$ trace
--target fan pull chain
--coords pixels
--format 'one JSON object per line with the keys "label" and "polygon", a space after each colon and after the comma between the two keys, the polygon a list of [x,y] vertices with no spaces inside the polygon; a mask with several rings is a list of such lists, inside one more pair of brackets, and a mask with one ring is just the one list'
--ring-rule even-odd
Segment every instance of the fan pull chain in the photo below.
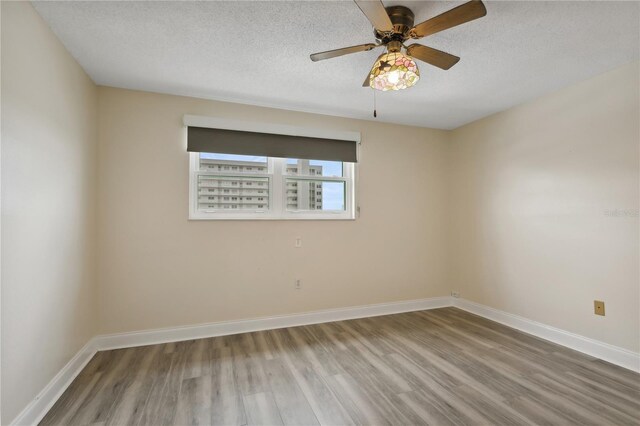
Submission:
{"label": "fan pull chain", "polygon": [[376,91],[374,88],[373,92],[374,104],[373,117],[376,118],[377,118],[376,100]]}

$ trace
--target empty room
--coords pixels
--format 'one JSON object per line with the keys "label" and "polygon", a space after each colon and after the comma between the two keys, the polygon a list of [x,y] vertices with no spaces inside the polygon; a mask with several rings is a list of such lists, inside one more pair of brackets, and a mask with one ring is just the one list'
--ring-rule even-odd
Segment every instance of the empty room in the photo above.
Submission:
{"label": "empty room", "polygon": [[640,425],[640,1],[393,1],[381,0],[301,1],[11,1],[0,1],[1,31],[0,250],[1,318],[1,425]]}

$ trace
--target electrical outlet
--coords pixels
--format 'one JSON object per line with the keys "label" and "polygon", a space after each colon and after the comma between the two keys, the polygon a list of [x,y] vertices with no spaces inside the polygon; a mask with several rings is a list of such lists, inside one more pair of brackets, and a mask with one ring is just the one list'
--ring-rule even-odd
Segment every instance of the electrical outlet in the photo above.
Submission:
{"label": "electrical outlet", "polygon": [[600,301],[594,300],[594,313],[597,315],[605,316],[605,303],[602,301]]}
{"label": "electrical outlet", "polygon": [[458,291],[451,291],[451,296],[455,298],[459,298],[460,296],[460,292]]}
{"label": "electrical outlet", "polygon": [[302,238],[300,237],[296,237],[295,242],[295,247],[297,248],[301,248],[302,246]]}
{"label": "electrical outlet", "polygon": [[302,283],[301,279],[295,279],[294,284],[294,288],[297,290],[301,290],[302,288]]}

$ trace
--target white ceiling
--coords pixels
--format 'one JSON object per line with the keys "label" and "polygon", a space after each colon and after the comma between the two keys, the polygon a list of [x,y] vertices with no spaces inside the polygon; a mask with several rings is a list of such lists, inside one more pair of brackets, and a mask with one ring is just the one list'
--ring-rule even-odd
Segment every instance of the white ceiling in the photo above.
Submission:
{"label": "white ceiling", "polygon": [[[125,2],[63,2],[48,1],[33,3],[36,9],[97,84],[148,91],[199,97],[372,120],[373,90],[360,86],[378,53],[380,49],[314,63],[309,58],[310,53],[373,41],[371,26],[352,1]],[[640,2],[487,2],[488,15],[483,18],[421,40],[425,44],[461,57],[461,61],[448,72],[419,62],[422,79],[415,87],[405,91],[377,93],[378,121],[451,129],[638,59],[640,48]],[[435,2],[387,1],[384,5],[403,4],[414,10],[418,23],[462,3],[458,1]]]}

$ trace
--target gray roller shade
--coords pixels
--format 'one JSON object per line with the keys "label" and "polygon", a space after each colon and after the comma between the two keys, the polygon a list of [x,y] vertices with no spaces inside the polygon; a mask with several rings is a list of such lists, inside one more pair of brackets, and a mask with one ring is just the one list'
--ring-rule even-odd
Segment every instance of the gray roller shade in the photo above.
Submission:
{"label": "gray roller shade", "polygon": [[274,134],[188,126],[188,152],[203,152],[259,156],[352,162],[357,162],[357,143],[353,141]]}

